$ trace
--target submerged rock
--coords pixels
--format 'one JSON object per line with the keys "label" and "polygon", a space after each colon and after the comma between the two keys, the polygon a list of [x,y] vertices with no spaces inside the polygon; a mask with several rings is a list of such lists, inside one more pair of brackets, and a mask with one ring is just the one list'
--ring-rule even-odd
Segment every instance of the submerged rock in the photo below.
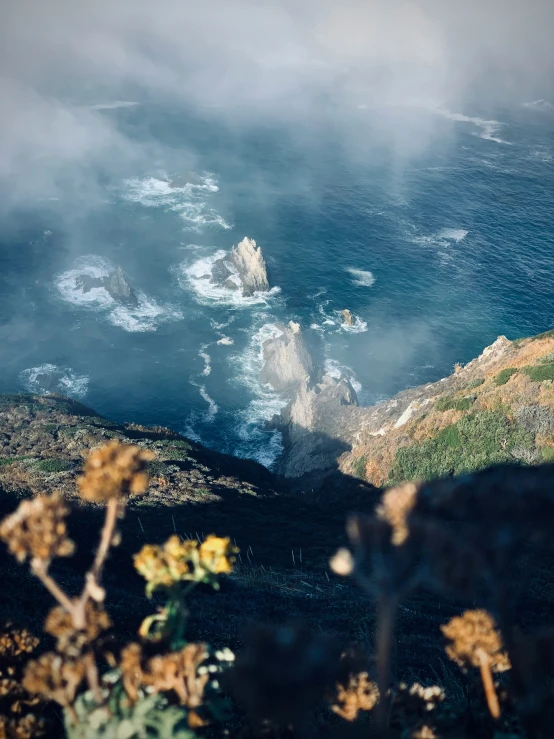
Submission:
{"label": "submerged rock", "polygon": [[113,299],[122,303],[135,307],[138,305],[138,299],[135,292],[129,284],[121,267],[117,267],[114,271],[103,277],[93,277],[86,274],[79,279],[84,293],[88,292],[92,289],[98,287],[103,287]]}
{"label": "submerged rock", "polygon": [[347,309],[345,309],[341,311],[341,316],[342,314],[344,324],[348,325],[349,326],[353,326],[354,324],[354,320],[351,311]]}

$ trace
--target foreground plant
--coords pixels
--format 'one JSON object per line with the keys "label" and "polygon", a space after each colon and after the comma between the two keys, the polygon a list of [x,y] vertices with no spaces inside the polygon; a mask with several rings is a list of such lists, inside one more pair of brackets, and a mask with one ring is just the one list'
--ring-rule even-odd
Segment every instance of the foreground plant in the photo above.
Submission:
{"label": "foreground plant", "polygon": [[179,737],[186,739],[195,736],[193,729],[207,724],[201,708],[209,695],[216,714],[218,703],[216,675],[234,658],[228,650],[213,653],[205,645],[185,643],[184,634],[186,615],[184,596],[201,581],[218,588],[217,575],[231,572],[236,551],[229,540],[211,536],[201,543],[173,537],[162,547],[147,545],[136,557],[136,568],[146,577],[148,595],[161,588],[167,592],[169,602],[162,612],[146,620],[141,631],[146,643],[131,643],[122,650],[119,662],[112,657],[112,669],[101,675],[99,671],[100,637],[113,625],[103,606],[105,591],[102,584],[102,572],[111,547],[118,542],[117,520],[122,517],[128,497],[143,493],[148,487],[147,463],[155,456],[149,451],[114,441],[90,454],[77,484],[82,499],[106,505],[106,514],[93,564],[85,575],[82,591],[78,597],[70,598],[49,571],[53,558],[71,556],[76,547],[68,537],[66,519],[70,510],[59,495],[41,496],[21,503],[17,510],[0,524],[0,535],[19,562],[29,560],[31,570],[59,603],[48,614],[44,627],[56,640],[56,650],[27,663],[21,689],[56,702],[64,708],[67,735],[75,739],[94,737]]}
{"label": "foreground plant", "polygon": [[139,632],[142,637],[154,641],[166,641],[172,649],[182,647],[187,615],[185,599],[192,589],[201,583],[209,584],[215,589],[219,589],[218,575],[232,572],[238,550],[229,539],[210,535],[201,543],[194,539],[183,540],[178,535],[172,535],[163,546],[147,545],[134,557],[135,568],[147,580],[146,593],[150,598],[155,591],[163,591],[167,600],[165,607],[159,613],[145,619]]}

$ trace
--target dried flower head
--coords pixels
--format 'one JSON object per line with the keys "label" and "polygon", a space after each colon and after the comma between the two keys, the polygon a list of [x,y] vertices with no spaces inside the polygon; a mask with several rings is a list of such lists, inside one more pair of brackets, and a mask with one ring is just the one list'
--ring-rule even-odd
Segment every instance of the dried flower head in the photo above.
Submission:
{"label": "dried flower head", "polygon": [[336,688],[336,696],[331,706],[332,711],[346,720],[351,722],[356,720],[360,711],[371,711],[379,700],[379,692],[376,683],[369,679],[368,673],[363,672],[354,675],[350,675],[347,684],[337,683]]}
{"label": "dried flower head", "polygon": [[45,720],[32,713],[28,713],[24,715],[15,717],[0,716],[0,739],[35,739],[45,734],[47,728]]}
{"label": "dried flower head", "polygon": [[26,666],[23,682],[24,688],[32,693],[37,693],[64,706],[68,706],[73,703],[77,690],[85,676],[85,666],[82,661],[65,659],[61,655],[50,652],[42,655],[38,660],[29,662]]}
{"label": "dried flower head", "polygon": [[446,648],[447,655],[459,665],[481,667],[483,653],[488,657],[492,671],[501,672],[510,669],[510,663],[506,654],[502,649],[502,639],[490,614],[483,610],[468,610],[460,617],[455,617],[447,624],[441,627],[442,632],[451,642]]}
{"label": "dried flower head", "polygon": [[510,663],[507,655],[502,650],[502,641],[499,633],[492,618],[486,611],[480,610],[467,611],[460,617],[455,617],[446,625],[441,627],[444,634],[452,642],[445,648],[449,657],[463,667],[469,665],[480,668],[483,685],[490,713],[495,718],[500,717],[500,708],[492,676],[492,671],[499,672],[510,669]]}
{"label": "dried flower head", "polygon": [[39,643],[39,639],[33,636],[30,632],[23,628],[17,628],[10,622],[3,625],[0,629],[0,657],[3,663],[10,661],[23,655],[32,653]]}
{"label": "dried flower head", "polygon": [[65,519],[69,512],[60,495],[55,493],[50,496],[41,495],[31,500],[26,500],[21,503],[15,512],[3,520],[0,526],[0,538],[4,540],[10,551],[21,563],[28,557],[49,563],[53,557],[59,557],[70,556],[74,551],[74,543],[68,538]]}
{"label": "dried flower head", "polygon": [[200,546],[196,540],[182,540],[176,535],[172,535],[163,546],[147,545],[134,557],[135,568],[148,582],[147,591],[150,595],[157,588],[168,588],[181,581],[194,581],[198,582],[217,574],[231,572],[238,549],[232,545],[230,539],[209,535]]}
{"label": "dried flower head", "polygon": [[[93,644],[101,633],[112,626],[109,616],[103,608],[89,599],[85,606],[84,614],[85,620],[84,627],[80,629],[75,628],[74,621],[71,615],[61,606],[54,607],[49,613],[44,626],[44,630],[57,638],[57,647],[58,651],[69,657],[79,657],[85,648]],[[78,601],[74,600],[76,606]]]}
{"label": "dried flower head", "polygon": [[397,546],[404,544],[409,535],[408,520],[408,516],[415,506],[417,499],[418,488],[414,483],[410,482],[388,489],[383,495],[380,503],[376,510],[377,517],[389,523],[392,529],[392,534],[391,539],[393,544]]}
{"label": "dried flower head", "polygon": [[146,491],[149,479],[145,464],[156,457],[154,453],[140,448],[134,445],[122,444],[117,440],[113,441],[90,454],[85,464],[84,473],[77,482],[80,493],[83,498],[90,501],[105,502],[109,500],[140,494]]}
{"label": "dried flower head", "polygon": [[139,698],[139,688],[146,687],[151,692],[165,692],[174,691],[182,704],[190,708],[197,708],[202,704],[205,685],[209,679],[209,671],[199,669],[209,656],[205,645],[190,643],[181,650],[147,658],[139,644],[133,643],[122,649],[120,666],[124,688],[130,699],[134,702]]}

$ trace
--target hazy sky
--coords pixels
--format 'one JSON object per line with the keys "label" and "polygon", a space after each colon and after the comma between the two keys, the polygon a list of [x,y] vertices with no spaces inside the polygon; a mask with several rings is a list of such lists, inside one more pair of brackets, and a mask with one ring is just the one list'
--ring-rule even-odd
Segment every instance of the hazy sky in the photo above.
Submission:
{"label": "hazy sky", "polygon": [[[323,96],[334,96],[343,119],[360,102],[383,111],[389,105],[428,101],[466,112],[477,93],[482,104],[489,100],[522,102],[535,96],[546,97],[554,63],[554,3],[550,0],[353,0],[193,0],[22,0],[3,3],[0,12],[0,93],[2,101],[0,124],[0,179],[10,179],[10,199],[49,193],[69,171],[77,183],[89,182],[91,169],[99,162],[122,163],[150,154],[122,135],[113,119],[91,105],[113,100],[166,100],[207,108],[233,125],[273,119],[310,121],[316,115]],[[408,115],[397,135],[405,137],[410,124]]]}

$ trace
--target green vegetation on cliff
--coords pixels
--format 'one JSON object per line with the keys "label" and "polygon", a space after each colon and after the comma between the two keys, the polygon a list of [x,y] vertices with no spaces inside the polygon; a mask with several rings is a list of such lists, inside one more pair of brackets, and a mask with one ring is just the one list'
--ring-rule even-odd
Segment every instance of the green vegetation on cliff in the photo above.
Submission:
{"label": "green vegetation on cliff", "polygon": [[507,462],[516,462],[523,454],[525,450],[530,451],[533,447],[533,437],[532,433],[510,421],[503,413],[492,411],[482,411],[466,415],[461,420],[442,429],[436,436],[421,443],[398,449],[390,474],[389,481],[394,484],[405,480],[429,480],[434,478],[460,474],[484,468],[492,464]]}

